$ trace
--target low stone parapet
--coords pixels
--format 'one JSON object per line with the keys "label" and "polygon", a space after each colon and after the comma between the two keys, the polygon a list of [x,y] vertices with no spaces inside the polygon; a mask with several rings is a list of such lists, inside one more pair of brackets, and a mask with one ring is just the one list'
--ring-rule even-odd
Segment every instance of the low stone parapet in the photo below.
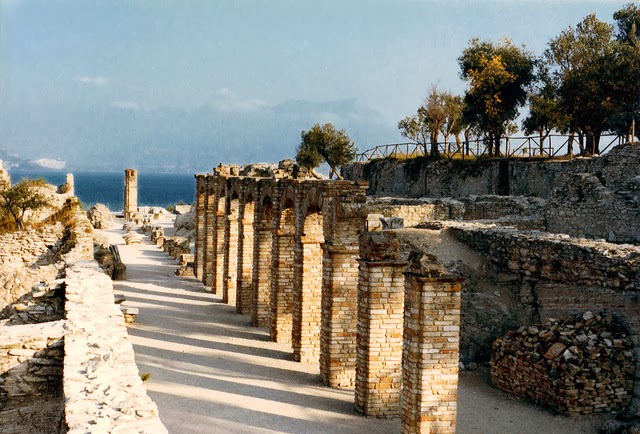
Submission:
{"label": "low stone parapet", "polygon": [[114,299],[112,282],[100,269],[95,261],[79,261],[66,268],[66,308],[67,316],[63,386],[65,401],[65,418],[69,434],[92,432],[98,429],[107,432],[124,432],[167,433],[159,418],[156,405],[147,395],[135,363],[133,348],[128,338],[124,316]]}

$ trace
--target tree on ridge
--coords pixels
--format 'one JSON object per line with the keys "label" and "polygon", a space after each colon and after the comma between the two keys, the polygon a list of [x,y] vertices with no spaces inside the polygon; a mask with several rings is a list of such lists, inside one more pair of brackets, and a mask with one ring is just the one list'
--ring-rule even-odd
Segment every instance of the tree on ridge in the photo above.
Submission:
{"label": "tree on ridge", "polygon": [[330,168],[330,178],[335,174],[337,179],[343,179],[339,172],[340,167],[352,161],[355,157],[357,151],[355,145],[350,139],[345,130],[337,130],[333,124],[328,123],[323,125],[316,124],[308,131],[301,131],[301,142],[297,148],[296,161],[299,165],[308,169],[313,176],[318,177],[320,176],[313,170],[324,162],[328,164]]}
{"label": "tree on ridge", "polygon": [[534,67],[536,62],[533,56],[523,48],[517,47],[508,39],[504,38],[497,43],[483,41],[474,37],[458,59],[462,78],[469,83],[464,98],[463,118],[465,123],[483,132],[487,141],[489,156],[500,155],[500,141],[518,115],[518,109],[527,101],[527,89],[534,78]]}

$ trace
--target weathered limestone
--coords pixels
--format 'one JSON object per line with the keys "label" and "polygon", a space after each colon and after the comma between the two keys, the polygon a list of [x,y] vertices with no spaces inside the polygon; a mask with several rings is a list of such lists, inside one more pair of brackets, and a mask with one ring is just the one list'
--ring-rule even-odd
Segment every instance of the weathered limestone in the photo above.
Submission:
{"label": "weathered limestone", "polygon": [[134,213],[136,213],[138,205],[137,204],[138,195],[137,176],[137,171],[133,169],[125,169],[124,188],[124,216],[126,221],[131,221]]}
{"label": "weathered limestone", "polygon": [[384,233],[367,233],[361,236],[360,252],[361,256],[358,281],[357,340],[355,410],[368,416],[399,416],[402,369],[402,359],[404,288],[404,277],[403,273],[406,263],[399,260],[398,247],[398,240]]}
{"label": "weathered limestone", "polygon": [[459,347],[461,278],[443,275],[443,271],[428,255],[412,253],[409,258],[409,265],[405,277],[404,325],[402,363],[402,433],[455,433],[456,418]]}

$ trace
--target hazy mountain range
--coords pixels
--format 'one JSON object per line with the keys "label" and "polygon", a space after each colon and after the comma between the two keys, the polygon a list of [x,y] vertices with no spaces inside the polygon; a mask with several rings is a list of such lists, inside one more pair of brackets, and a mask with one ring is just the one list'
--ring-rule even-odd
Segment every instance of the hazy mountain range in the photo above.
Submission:
{"label": "hazy mountain range", "polygon": [[345,128],[358,147],[363,150],[376,145],[400,140],[395,124],[387,121],[377,112],[362,106],[352,99],[322,102],[288,101],[275,105],[270,105],[254,100],[243,100],[229,97],[217,103],[190,110],[175,108],[147,108],[132,101],[118,101],[108,106],[87,106],[55,111],[55,107],[40,107],[25,114],[18,108],[6,113],[0,124],[0,147],[5,149],[0,158],[15,167],[24,168],[46,166],[67,170],[120,171],[127,166],[150,172],[198,172],[209,171],[220,162],[242,164],[257,162],[276,162],[282,159],[294,157],[296,145],[300,142],[300,133],[317,123],[331,122],[339,128]]}

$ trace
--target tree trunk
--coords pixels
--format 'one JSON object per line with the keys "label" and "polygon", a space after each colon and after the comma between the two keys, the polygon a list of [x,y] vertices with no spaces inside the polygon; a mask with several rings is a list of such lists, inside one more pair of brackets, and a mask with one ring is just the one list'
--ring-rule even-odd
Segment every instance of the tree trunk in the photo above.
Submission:
{"label": "tree trunk", "polygon": [[584,143],[584,133],[581,131],[579,131],[578,134],[578,143],[580,151],[580,155],[583,156],[587,155],[586,154],[586,151]]}
{"label": "tree trunk", "polygon": [[462,147],[462,143],[460,138],[460,134],[459,133],[455,135],[456,144],[456,148],[457,148],[456,152],[459,152],[464,158],[464,153]]}
{"label": "tree trunk", "polygon": [[544,152],[544,140],[545,138],[543,134],[543,129],[539,130],[539,148],[540,156],[542,156]]}
{"label": "tree trunk", "polygon": [[570,132],[569,138],[567,144],[567,156],[572,157],[573,155],[573,143],[575,135],[575,133],[574,132]]}
{"label": "tree trunk", "polygon": [[498,157],[501,156],[501,152],[500,147],[501,143],[500,142],[501,138],[500,135],[495,135],[494,138],[495,142],[494,149],[494,156]]}
{"label": "tree trunk", "polygon": [[430,153],[432,157],[435,157],[439,155],[439,151],[438,147],[437,136],[434,137],[432,134],[431,141],[431,151]]}

